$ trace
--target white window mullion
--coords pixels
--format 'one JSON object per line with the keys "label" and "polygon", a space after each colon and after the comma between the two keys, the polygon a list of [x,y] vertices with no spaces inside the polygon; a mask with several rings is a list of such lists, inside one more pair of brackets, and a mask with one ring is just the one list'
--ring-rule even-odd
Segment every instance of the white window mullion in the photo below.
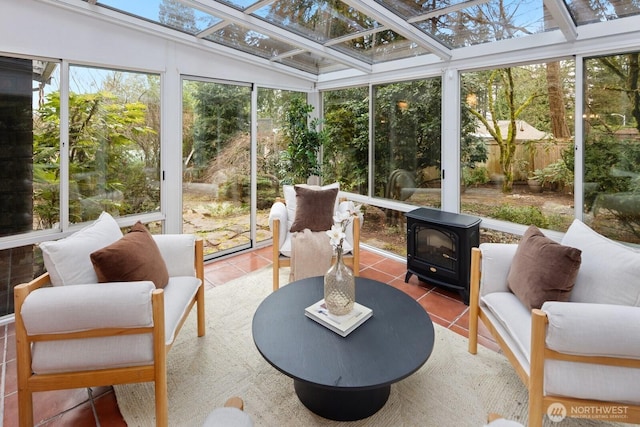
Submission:
{"label": "white window mullion", "polygon": [[585,90],[584,77],[584,56],[577,56],[575,59],[575,82],[574,87],[575,101],[574,112],[575,110],[574,125],[574,160],[574,216],[578,219],[583,220],[584,213],[582,208],[584,205],[584,152],[585,148],[584,135],[584,94]]}
{"label": "white window mullion", "polygon": [[375,169],[375,127],[374,123],[375,115],[375,91],[373,85],[369,83],[369,132],[368,169],[368,197],[374,197],[375,193],[375,175],[374,177]]}
{"label": "white window mullion", "polygon": [[60,127],[60,168],[59,172],[60,180],[60,211],[59,218],[61,231],[65,231],[70,227],[69,208],[69,188],[70,184],[69,173],[69,168],[70,164],[69,159],[69,72],[69,61],[63,60],[61,64],[60,77]]}
{"label": "white window mullion", "polygon": [[177,67],[172,58],[172,63],[168,65],[166,71],[161,74],[161,147],[160,152],[161,210],[165,218],[163,230],[166,233],[181,233],[183,221],[182,214],[182,180],[183,168],[182,143],[183,139],[182,130],[182,80]]}
{"label": "white window mullion", "polygon": [[445,69],[442,78],[441,103],[441,171],[442,184],[441,188],[442,210],[456,213],[460,212],[460,143],[460,76],[457,69]]}
{"label": "white window mullion", "polygon": [[255,247],[257,242],[257,177],[258,173],[257,156],[258,100],[258,88],[254,84],[251,93],[251,113],[250,136],[250,160],[251,164],[250,171],[250,196],[251,200],[250,205],[250,235],[251,247]]}
{"label": "white window mullion", "polygon": [[[313,111],[310,112],[309,122],[315,119],[319,120],[322,116],[321,105],[321,97],[320,93],[317,89],[313,91],[307,92],[307,103],[313,107]],[[321,146],[318,151],[317,156],[317,160],[321,166],[323,162],[323,151]]]}

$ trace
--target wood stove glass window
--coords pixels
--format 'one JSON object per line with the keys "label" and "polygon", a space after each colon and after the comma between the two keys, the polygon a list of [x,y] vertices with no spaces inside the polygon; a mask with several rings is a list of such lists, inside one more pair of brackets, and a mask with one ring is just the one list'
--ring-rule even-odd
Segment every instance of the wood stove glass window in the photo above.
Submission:
{"label": "wood stove glass window", "polygon": [[415,236],[416,248],[415,257],[432,265],[449,270],[455,271],[457,259],[456,253],[457,247],[457,238],[456,234],[447,231],[425,226],[417,225]]}

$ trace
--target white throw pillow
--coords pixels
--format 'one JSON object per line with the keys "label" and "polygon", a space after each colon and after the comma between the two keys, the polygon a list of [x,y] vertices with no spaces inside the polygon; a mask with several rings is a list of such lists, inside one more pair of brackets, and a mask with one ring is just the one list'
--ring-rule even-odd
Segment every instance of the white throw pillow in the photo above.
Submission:
{"label": "white throw pillow", "polygon": [[98,279],[90,259],[90,254],[119,240],[123,235],[115,219],[106,212],[102,212],[99,218],[91,224],[66,238],[55,241],[42,242],[39,246],[42,251],[45,268],[49,273],[53,287],[67,285],[97,283]]}
{"label": "white throw pillow", "polygon": [[582,261],[570,299],[573,302],[597,303],[633,306],[640,306],[640,252],[632,248],[602,236],[576,218],[562,239],[562,244],[580,249]]}
{"label": "white throw pillow", "polygon": [[[295,219],[296,203],[296,194],[295,190],[294,185],[283,185],[283,191],[285,200],[285,204],[287,208],[287,218],[288,222],[287,226],[287,230],[290,230],[292,226]],[[334,188],[339,188],[339,183],[335,182],[321,187],[304,184],[297,184],[307,188],[311,188],[319,190],[324,190]],[[334,208],[334,212],[336,212],[338,208],[339,202],[338,198],[336,198],[336,202]]]}

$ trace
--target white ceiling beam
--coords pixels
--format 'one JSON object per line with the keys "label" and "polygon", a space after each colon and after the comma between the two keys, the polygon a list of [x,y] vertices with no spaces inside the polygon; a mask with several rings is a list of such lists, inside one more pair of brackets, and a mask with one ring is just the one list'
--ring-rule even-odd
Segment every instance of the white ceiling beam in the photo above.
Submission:
{"label": "white ceiling beam", "polygon": [[222,29],[227,26],[230,25],[230,21],[224,21],[224,20],[196,34],[195,37],[199,39],[203,39],[207,36],[217,31]]}
{"label": "white ceiling beam", "polygon": [[436,17],[446,15],[450,13],[456,12],[463,9],[488,3],[491,0],[471,0],[466,2],[456,4],[446,7],[434,10],[428,13],[420,15],[407,19],[407,22],[412,23],[420,22]]}
{"label": "white ceiling beam", "polygon": [[324,46],[330,46],[338,44],[352,40],[360,37],[364,37],[383,31],[388,29],[384,26],[380,26],[373,29],[358,32],[354,33],[348,34],[344,36],[332,39],[324,43]]}
{"label": "white ceiling beam", "polygon": [[576,26],[570,14],[568,9],[562,0],[543,0],[544,4],[558,25],[559,28],[569,42],[577,39],[578,33]]}
{"label": "white ceiling beam", "polygon": [[214,1],[204,0],[179,0],[184,4],[213,15],[224,20],[232,22],[243,27],[247,27],[273,38],[293,45],[301,49],[332,60],[366,73],[371,72],[371,65],[363,61],[354,58],[350,56],[298,35],[287,31],[277,26],[233,8]]}
{"label": "white ceiling beam", "polygon": [[246,14],[250,14],[260,9],[265,6],[274,2],[276,0],[264,0],[256,2],[242,11]]}
{"label": "white ceiling beam", "polygon": [[448,60],[451,56],[451,50],[426,34],[414,26],[408,23],[402,18],[376,2],[372,1],[365,2],[358,0],[341,0],[345,3],[364,14],[376,20],[376,21],[413,42],[444,60]]}
{"label": "white ceiling beam", "polygon": [[305,51],[301,49],[296,49],[286,52],[282,53],[270,58],[270,61],[279,61],[296,55],[305,53],[307,51]]}

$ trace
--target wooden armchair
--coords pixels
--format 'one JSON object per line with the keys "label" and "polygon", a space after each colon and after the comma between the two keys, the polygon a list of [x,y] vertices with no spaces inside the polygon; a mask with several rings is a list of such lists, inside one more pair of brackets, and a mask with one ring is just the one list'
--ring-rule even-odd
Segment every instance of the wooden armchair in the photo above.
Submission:
{"label": "wooden armchair", "polygon": [[[164,427],[168,425],[167,376],[166,356],[193,306],[197,305],[198,336],[205,335],[203,244],[192,235],[161,235],[153,236],[167,267],[170,281],[160,290],[151,281],[75,284],[52,286],[51,270],[28,283],[15,287],[15,315],[19,414],[19,425],[25,427],[34,425],[32,393],[54,390],[153,381],[155,386],[156,425]],[[70,258],[80,266],[83,255],[75,252]]]}
{"label": "wooden armchair", "polygon": [[469,333],[469,353],[477,354],[479,319],[487,327],[529,392],[529,427],[541,427],[545,414],[556,422],[566,417],[607,419],[627,423],[640,423],[640,307],[636,306],[640,298],[640,253],[597,234],[576,219],[562,240],[563,245],[582,250],[582,262],[569,301],[547,301],[539,308],[528,309],[509,289],[507,280],[518,246],[514,244],[486,243],[472,249]]}
{"label": "wooden armchair", "polygon": [[[273,291],[279,289],[279,268],[291,266],[291,249],[292,233],[289,228],[294,221],[297,209],[294,186],[283,186],[285,201],[277,200],[273,205],[270,212],[269,223],[273,238]],[[355,276],[359,276],[360,267],[359,263],[360,249],[360,227],[363,219],[361,215],[354,217],[346,231],[345,248],[343,259],[346,265],[352,268]],[[353,202],[343,201],[336,201],[334,212],[349,209]],[[321,188],[336,188],[337,184],[332,184]]]}

